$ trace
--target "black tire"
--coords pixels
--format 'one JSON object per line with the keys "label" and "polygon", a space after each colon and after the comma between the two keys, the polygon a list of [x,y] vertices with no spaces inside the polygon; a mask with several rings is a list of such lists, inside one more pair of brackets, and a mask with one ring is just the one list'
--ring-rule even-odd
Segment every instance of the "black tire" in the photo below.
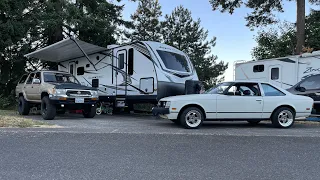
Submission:
{"label": "black tire", "polygon": [[[189,107],[184,110],[179,117],[179,120],[182,126],[183,126],[187,129],[194,129],[199,128],[202,124],[204,120],[204,115],[202,111],[199,108],[195,107]],[[189,121],[188,120],[193,114],[196,118],[198,116],[199,119],[194,122],[196,124],[193,124]],[[191,120],[192,122],[192,119]]]}
{"label": "black tire", "polygon": [[83,112],[83,116],[86,118],[91,118],[95,117],[96,113],[97,106],[96,105],[92,106],[93,105],[88,105],[84,107]]}
{"label": "black tire", "polygon": [[[293,110],[287,107],[282,107],[277,109],[272,113],[271,120],[274,127],[281,128],[291,128],[289,127],[293,126],[295,119],[295,114]],[[284,119],[281,119],[281,117],[284,117]],[[287,122],[286,120],[285,116],[286,118],[287,116]],[[290,120],[291,119],[293,120]]]}
{"label": "black tire", "polygon": [[246,121],[251,125],[254,126],[258,125],[261,121],[259,120],[250,120]]}
{"label": "black tire", "polygon": [[53,120],[55,118],[56,114],[56,106],[50,102],[50,100],[48,96],[44,96],[42,99],[41,104],[41,112],[43,119],[48,120]]}
{"label": "black tire", "polygon": [[20,115],[28,115],[30,111],[30,106],[29,102],[25,100],[23,96],[20,96],[18,100],[18,111]]}
{"label": "black tire", "polygon": [[171,121],[176,124],[178,125],[182,124],[180,122],[180,120],[174,120],[172,119]]}

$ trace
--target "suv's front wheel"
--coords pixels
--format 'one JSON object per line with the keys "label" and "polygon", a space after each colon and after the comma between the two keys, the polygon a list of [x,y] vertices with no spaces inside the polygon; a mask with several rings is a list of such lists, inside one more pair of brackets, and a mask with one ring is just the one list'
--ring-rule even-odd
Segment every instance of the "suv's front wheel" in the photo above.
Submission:
{"label": "suv's front wheel", "polygon": [[96,115],[96,111],[97,107],[96,105],[92,106],[93,105],[88,105],[84,107],[83,112],[83,116],[86,118],[92,118]]}
{"label": "suv's front wheel", "polygon": [[48,96],[44,96],[42,99],[41,104],[41,112],[43,119],[47,120],[51,120],[55,118],[56,114],[56,106],[50,102],[50,100]]}
{"label": "suv's front wheel", "polygon": [[18,111],[20,115],[28,115],[30,110],[30,107],[28,101],[25,100],[23,96],[20,96],[18,100]]}

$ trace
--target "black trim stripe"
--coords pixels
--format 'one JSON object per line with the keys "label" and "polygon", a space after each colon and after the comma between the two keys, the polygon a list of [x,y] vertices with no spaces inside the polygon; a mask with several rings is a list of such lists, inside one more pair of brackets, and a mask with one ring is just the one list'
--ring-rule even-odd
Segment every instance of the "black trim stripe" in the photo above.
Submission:
{"label": "black trim stripe", "polygon": [[241,114],[248,113],[273,113],[271,112],[205,112],[208,113],[228,113],[232,114],[237,113],[243,113]]}

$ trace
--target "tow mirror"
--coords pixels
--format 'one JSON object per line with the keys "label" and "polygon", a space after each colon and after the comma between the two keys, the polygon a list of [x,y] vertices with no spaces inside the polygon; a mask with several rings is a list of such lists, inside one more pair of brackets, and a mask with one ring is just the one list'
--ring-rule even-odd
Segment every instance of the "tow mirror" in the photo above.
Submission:
{"label": "tow mirror", "polygon": [[33,84],[40,84],[40,79],[33,79]]}

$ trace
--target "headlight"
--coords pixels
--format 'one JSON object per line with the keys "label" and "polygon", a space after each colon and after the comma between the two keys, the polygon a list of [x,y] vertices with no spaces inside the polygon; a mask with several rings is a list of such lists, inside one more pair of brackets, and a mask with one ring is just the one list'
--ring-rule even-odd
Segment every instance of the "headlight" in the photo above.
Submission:
{"label": "headlight", "polygon": [[56,90],[55,94],[58,95],[65,95],[66,94],[66,90],[64,89],[56,89]]}
{"label": "headlight", "polygon": [[97,97],[98,95],[98,91],[91,91],[91,95]]}
{"label": "headlight", "polygon": [[164,104],[165,108],[169,108],[171,104],[171,102],[167,101],[169,102],[165,102]]}

